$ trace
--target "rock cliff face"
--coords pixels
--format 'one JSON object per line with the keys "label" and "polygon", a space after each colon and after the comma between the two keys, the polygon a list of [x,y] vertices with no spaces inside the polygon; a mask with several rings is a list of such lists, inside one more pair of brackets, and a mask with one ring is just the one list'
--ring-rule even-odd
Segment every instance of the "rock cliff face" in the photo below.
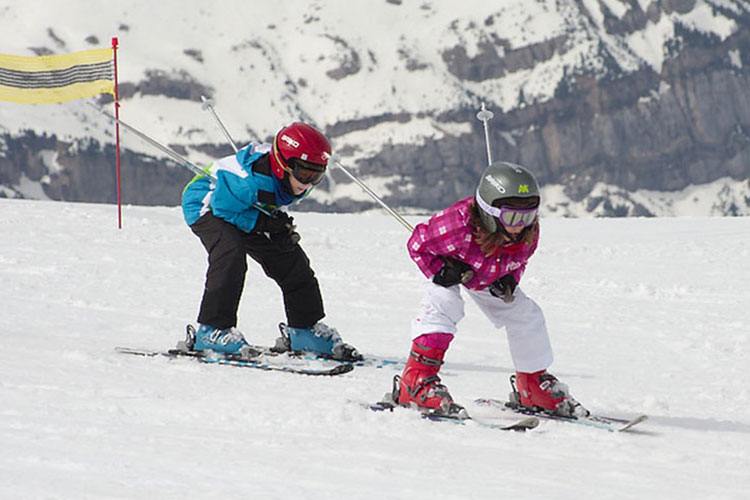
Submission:
{"label": "rock cliff face", "polygon": [[[28,183],[38,183],[45,197],[55,200],[75,201],[99,203],[113,203],[117,202],[114,151],[113,145],[102,145],[95,141],[76,141],[71,143],[59,140],[56,136],[40,136],[30,132],[18,137],[0,136],[0,144],[5,143],[5,149],[0,159],[0,184],[6,187],[0,190],[0,197],[40,198],[39,190],[27,190]],[[126,203],[140,205],[178,205],[182,187],[192,176],[188,171],[148,156],[125,150],[121,156],[121,194]]]}
{"label": "rock cliff face", "polygon": [[[366,179],[384,179],[385,201],[395,206],[435,209],[471,192],[486,161],[482,124],[475,118],[478,102],[483,101],[496,113],[489,126],[493,157],[531,166],[544,185],[562,185],[569,201],[584,203],[588,210],[599,215],[659,215],[659,211],[627,194],[637,191],[676,191],[726,178],[747,184],[743,195],[720,208],[726,214],[750,214],[750,56],[750,3],[745,1],[671,0],[568,0],[560,15],[569,17],[568,28],[542,40],[521,43],[503,37],[501,13],[486,16],[481,25],[453,23],[450,28],[460,34],[462,29],[478,33],[475,44],[459,43],[443,48],[432,63],[402,47],[398,53],[407,74],[419,74],[439,66],[456,90],[467,97],[462,103],[418,111],[400,110],[367,114],[366,109],[356,118],[341,119],[322,125],[338,147],[341,158]],[[114,202],[113,167],[112,146],[87,139],[61,141],[54,135],[28,133],[0,135],[0,196],[24,196],[22,179],[41,183],[45,194],[52,199]],[[123,157],[123,184],[128,204],[176,204],[189,173],[161,166],[161,160],[127,150]],[[221,90],[218,83],[203,84],[184,71],[148,70],[140,82],[124,82],[123,97],[154,95],[192,101]],[[563,63],[551,96],[543,98],[519,84],[514,102],[477,89],[486,84],[536,70],[556,60],[570,61],[584,39],[595,48],[569,63]],[[335,34],[326,34],[339,65],[325,71],[332,85],[367,71],[378,63],[376,54]],[[364,154],[354,136],[384,127],[402,126],[428,119],[436,131],[458,124],[466,125],[460,132],[451,131],[418,141],[383,141]],[[664,44],[655,46],[660,64],[648,64],[633,53],[634,40],[668,24],[672,32]],[[306,202],[308,210],[356,210],[374,206],[361,198],[321,196]],[[710,15],[734,26],[724,37],[681,20]],[[192,149],[214,158],[230,152],[225,145],[189,142],[174,146],[182,153]],[[301,78],[286,81],[288,100],[304,90],[309,82]],[[594,188],[603,183],[617,191],[617,202]],[[184,52],[201,64],[207,55],[196,49]],[[267,56],[268,44],[248,42],[234,47],[260,47]],[[336,184],[347,185],[349,178],[335,173]],[[403,8],[401,2],[388,1],[387,8]],[[51,151],[57,166],[49,167]]]}
{"label": "rock cliff face", "polygon": [[[559,83],[553,99],[539,103],[522,103],[517,109],[496,114],[490,125],[494,159],[505,159],[533,167],[542,183],[563,184],[571,200],[582,200],[590,194],[595,184],[601,182],[630,191],[640,190],[673,191],[727,177],[743,181],[750,178],[750,18],[747,10],[731,17],[743,28],[724,40],[682,27],[669,45],[661,74],[646,66],[628,74],[614,64],[604,76],[584,73],[566,75]],[[473,123],[473,132],[417,147],[403,145],[387,148],[363,164],[362,171],[371,174],[388,171],[398,164],[420,189],[393,195],[389,201],[404,204],[407,196],[415,205],[436,209],[446,200],[470,193],[486,160],[481,125],[474,117],[476,109],[456,109],[439,116],[440,120]],[[497,77],[507,71],[538,64],[566,47],[560,37],[500,55],[503,43],[483,45],[476,57],[469,58],[461,46],[442,53],[450,72],[466,81]],[[658,21],[660,14],[674,10],[688,12],[697,4],[693,0],[656,3],[645,13],[635,1],[624,18],[607,21],[607,31],[616,36],[639,30],[649,18]],[[635,205],[609,209],[610,215],[654,215],[648,209]],[[468,167],[455,174],[451,169],[457,165]],[[605,52],[605,59],[614,60]]]}

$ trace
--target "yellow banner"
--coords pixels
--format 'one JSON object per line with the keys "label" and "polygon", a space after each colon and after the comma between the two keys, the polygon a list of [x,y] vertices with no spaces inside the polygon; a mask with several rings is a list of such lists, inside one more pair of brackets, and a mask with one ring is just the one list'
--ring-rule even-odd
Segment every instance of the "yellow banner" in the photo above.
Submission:
{"label": "yellow banner", "polygon": [[104,93],[114,94],[114,76],[113,49],[108,48],[88,50],[69,54],[41,56],[19,56],[0,54],[0,101],[8,101],[26,104],[44,104],[65,102],[77,99],[91,97]]}

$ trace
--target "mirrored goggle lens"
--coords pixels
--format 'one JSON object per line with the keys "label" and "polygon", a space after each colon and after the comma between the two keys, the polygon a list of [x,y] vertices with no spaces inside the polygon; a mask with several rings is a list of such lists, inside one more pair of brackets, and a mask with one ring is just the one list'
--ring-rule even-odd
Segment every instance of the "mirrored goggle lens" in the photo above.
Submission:
{"label": "mirrored goggle lens", "polygon": [[313,164],[298,159],[294,159],[289,162],[292,169],[292,174],[300,183],[307,184],[312,184],[314,185],[320,183],[323,179],[325,175],[325,166]]}
{"label": "mirrored goggle lens", "polygon": [[514,209],[505,207],[501,207],[500,210],[499,221],[505,226],[511,227],[526,226],[532,225],[537,216],[538,209]]}
{"label": "mirrored goggle lens", "polygon": [[325,172],[307,169],[303,167],[297,167],[293,169],[292,175],[301,183],[306,184],[311,184],[315,185],[321,182],[325,176]]}

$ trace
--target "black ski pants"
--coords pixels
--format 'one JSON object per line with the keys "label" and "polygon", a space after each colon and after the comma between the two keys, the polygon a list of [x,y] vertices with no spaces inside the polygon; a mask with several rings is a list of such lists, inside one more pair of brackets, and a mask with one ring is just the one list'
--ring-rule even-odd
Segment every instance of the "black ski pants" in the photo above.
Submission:
{"label": "black ski pants", "polygon": [[282,247],[262,233],[246,233],[222,219],[215,217],[209,211],[191,226],[191,230],[199,237],[208,254],[208,268],[198,322],[222,329],[236,326],[239,304],[244,285],[248,255],[260,264],[266,274],[278,284],[282,291],[288,326],[300,328],[310,327],[325,316],[322,299],[318,283],[307,256],[299,245]]}

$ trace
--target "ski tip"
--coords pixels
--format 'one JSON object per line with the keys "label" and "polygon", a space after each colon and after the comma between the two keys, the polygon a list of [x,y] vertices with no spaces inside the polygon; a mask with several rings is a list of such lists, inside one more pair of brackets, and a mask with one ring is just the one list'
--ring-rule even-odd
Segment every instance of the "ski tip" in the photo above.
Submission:
{"label": "ski tip", "polygon": [[507,430],[517,431],[524,432],[524,431],[534,429],[539,426],[540,422],[539,418],[535,417],[528,417],[514,423],[513,425],[507,426]]}
{"label": "ski tip", "polygon": [[482,427],[497,429],[505,431],[511,431],[522,432],[534,429],[539,426],[540,422],[539,418],[533,416],[529,416],[507,423],[502,423],[490,419],[480,418],[472,418],[467,420],[473,422]]}
{"label": "ski tip", "polygon": [[625,432],[631,430],[635,426],[647,420],[649,416],[643,414],[636,417],[625,423],[617,429],[617,432]]}
{"label": "ski tip", "polygon": [[333,375],[345,374],[354,370],[354,365],[347,363],[343,363],[334,367],[330,370],[330,374]]}
{"label": "ski tip", "polygon": [[126,347],[117,346],[114,348],[116,352],[124,354],[128,354],[147,357],[152,357],[161,354],[157,351],[143,349],[139,349]]}

